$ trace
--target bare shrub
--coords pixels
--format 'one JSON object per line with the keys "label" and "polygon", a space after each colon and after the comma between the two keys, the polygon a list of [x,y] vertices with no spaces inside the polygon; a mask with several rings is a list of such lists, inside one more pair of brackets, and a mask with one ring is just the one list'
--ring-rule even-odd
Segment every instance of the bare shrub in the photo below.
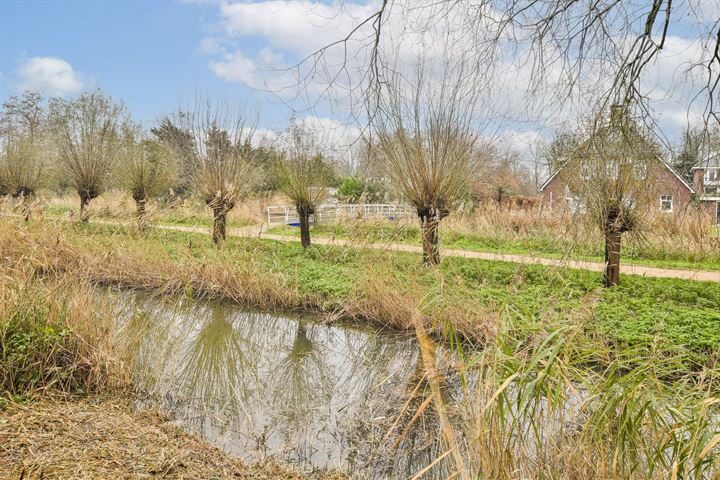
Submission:
{"label": "bare shrub", "polygon": [[664,168],[658,156],[659,150],[647,133],[632,119],[626,106],[613,106],[609,117],[600,116],[591,129],[590,136],[573,153],[562,173],[570,192],[577,200],[576,208],[591,217],[603,233],[605,241],[605,259],[604,284],[609,287],[619,284],[620,253],[622,234],[631,231],[641,231],[652,200],[656,198],[657,173],[659,169]]}
{"label": "bare shrub", "polygon": [[116,155],[121,139],[121,130],[128,120],[124,105],[113,101],[110,97],[98,90],[91,93],[84,94],[75,100],[52,99],[50,105],[51,122],[54,134],[54,139],[58,152],[58,162],[61,173],[74,187],[80,198],[80,220],[86,223],[89,217],[88,207],[91,200],[97,197],[105,190],[116,160]]}
{"label": "bare shrub", "polygon": [[28,221],[30,217],[30,203],[40,185],[44,165],[41,148],[33,144],[28,138],[7,140],[4,144],[0,158],[0,182],[3,186],[7,194],[19,200],[22,206],[24,220]]}
{"label": "bare shrub", "polygon": [[39,93],[27,91],[20,97],[12,97],[3,104],[2,114],[0,118],[0,146],[2,150],[0,158],[0,193],[8,194],[15,198],[20,200],[23,208],[23,216],[27,222],[30,216],[30,202],[40,185],[48,150],[46,141],[47,125],[47,113],[42,103],[43,99]]}
{"label": "bare shrub", "polygon": [[374,128],[377,134],[377,149],[387,175],[403,198],[416,209],[421,225],[423,245],[423,260],[426,265],[439,264],[439,226],[442,219],[448,216],[466,194],[475,169],[473,150],[477,137],[473,130],[473,115],[475,107],[475,92],[467,90],[467,83],[462,66],[445,68],[446,73],[436,85],[423,77],[422,71],[418,72],[415,83],[397,75],[394,84],[389,83],[379,96]]}

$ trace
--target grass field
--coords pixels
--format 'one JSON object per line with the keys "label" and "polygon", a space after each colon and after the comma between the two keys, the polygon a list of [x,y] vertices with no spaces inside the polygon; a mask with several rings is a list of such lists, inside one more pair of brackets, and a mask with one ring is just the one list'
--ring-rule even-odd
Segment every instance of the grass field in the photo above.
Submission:
{"label": "grass field", "polygon": [[[482,252],[514,254],[528,254],[553,258],[565,258],[577,260],[603,261],[603,247],[599,238],[575,240],[570,236],[549,232],[537,231],[524,236],[505,236],[492,231],[484,235],[481,230],[475,233],[461,232],[450,227],[441,229],[441,248],[455,249]],[[720,270],[720,248],[700,251],[693,249],[674,249],[670,251],[643,241],[626,237],[622,261],[625,263],[656,267],[686,269]],[[405,223],[394,224],[380,221],[348,221],[341,223],[312,226],[312,236],[351,239],[373,243],[380,242],[393,242],[419,245],[421,241],[419,228]],[[269,228],[267,233],[283,235],[299,236],[299,228],[281,225]]]}
{"label": "grass field", "polygon": [[[441,223],[441,248],[497,253],[518,254],[589,261],[603,261],[603,245],[601,236],[595,227],[587,223],[587,219],[577,218],[566,212],[500,210],[491,205],[478,207],[475,211],[453,215]],[[682,269],[720,270],[720,229],[708,223],[708,218],[689,212],[653,217],[641,232],[625,234],[623,238],[622,263],[646,266]],[[313,227],[312,235],[372,243],[390,242],[420,245],[420,232],[413,218],[397,222],[348,219],[338,222],[326,223]],[[197,198],[191,197],[171,204],[149,203],[147,208],[149,222],[156,225],[187,226],[209,228],[213,225],[209,209]],[[127,194],[111,190],[91,202],[91,216],[103,220],[121,221],[130,223],[135,221],[135,204]],[[250,199],[229,212],[228,227],[235,228],[262,224],[266,218],[265,208],[272,204],[286,204],[287,200],[280,196]],[[78,210],[78,201],[74,193],[60,196],[47,192],[38,197],[35,207],[36,214],[49,218],[75,218]],[[299,229],[285,226],[277,226],[269,229],[269,233],[294,236],[299,236]]]}

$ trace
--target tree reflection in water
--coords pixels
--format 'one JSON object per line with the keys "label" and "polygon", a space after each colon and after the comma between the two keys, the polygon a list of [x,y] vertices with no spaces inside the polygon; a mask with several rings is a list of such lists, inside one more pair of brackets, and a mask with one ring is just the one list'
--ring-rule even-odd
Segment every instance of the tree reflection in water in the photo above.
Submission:
{"label": "tree reflection in water", "polygon": [[330,403],[336,378],[333,366],[326,363],[327,355],[323,348],[313,342],[313,334],[317,326],[309,325],[305,320],[298,320],[296,325],[292,343],[283,350],[271,370],[271,381],[269,388],[275,415],[271,422],[273,430],[277,432],[285,445],[293,445],[295,459],[305,463],[313,463],[315,455],[327,458],[316,443],[327,441],[327,426],[330,415]]}
{"label": "tree reflection in water", "polygon": [[[409,477],[432,462],[446,450],[436,409],[427,400],[432,393],[416,340],[406,335],[389,335],[351,327],[329,326],[284,316],[245,312],[229,305],[191,302],[174,306],[160,299],[128,294],[122,301],[132,306],[130,315],[144,315],[143,340],[137,345],[139,381],[160,400],[162,405],[183,427],[196,432],[217,445],[247,460],[256,461],[271,456],[297,463],[303,468],[342,468],[354,477],[369,478]],[[441,461],[425,478],[446,478],[450,471],[448,461]],[[454,381],[443,383],[442,394],[449,404],[459,384]]]}
{"label": "tree reflection in water", "polygon": [[239,407],[247,403],[252,382],[255,378],[255,367],[248,360],[245,352],[253,352],[253,346],[234,325],[228,310],[223,305],[208,305],[209,318],[205,317],[194,335],[189,337],[184,356],[179,362],[181,369],[179,377],[179,387],[189,397],[200,403],[194,407],[218,413],[230,413],[237,412]]}

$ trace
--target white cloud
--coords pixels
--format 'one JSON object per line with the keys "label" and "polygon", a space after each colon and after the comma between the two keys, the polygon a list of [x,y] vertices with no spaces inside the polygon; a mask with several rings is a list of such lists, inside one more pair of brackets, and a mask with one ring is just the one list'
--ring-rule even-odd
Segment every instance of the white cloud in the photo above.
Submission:
{"label": "white cloud", "polygon": [[32,57],[22,61],[16,72],[19,81],[17,86],[19,90],[34,90],[52,96],[63,96],[79,92],[82,88],[82,84],[72,66],[66,61],[60,58],[54,57]]}
{"label": "white cloud", "polygon": [[222,61],[210,62],[210,69],[219,77],[230,82],[234,81],[241,82],[253,88],[260,88],[262,84],[254,61],[246,57],[240,51],[223,55]]}
{"label": "white cloud", "polygon": [[223,3],[220,7],[222,26],[230,37],[253,36],[265,38],[272,46],[302,54],[322,47],[332,40],[346,35],[354,28],[358,21],[367,17],[377,8],[374,1],[362,6],[354,3],[337,4],[329,4],[304,0],[300,1],[286,0],[271,0],[255,3]]}
{"label": "white cloud", "polygon": [[223,52],[223,48],[221,39],[214,37],[206,37],[201,41],[200,48],[200,52],[204,54],[210,55],[217,54]]}

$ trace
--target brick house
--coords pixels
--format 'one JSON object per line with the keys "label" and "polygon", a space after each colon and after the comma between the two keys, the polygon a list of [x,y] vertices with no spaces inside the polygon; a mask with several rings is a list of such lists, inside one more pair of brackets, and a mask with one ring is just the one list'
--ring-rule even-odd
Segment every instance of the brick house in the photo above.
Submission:
{"label": "brick house", "polygon": [[716,154],[701,162],[691,169],[693,176],[693,185],[697,199],[700,203],[703,209],[707,211],[714,219],[717,224],[720,224],[720,154]]}
{"label": "brick house", "polygon": [[[696,200],[698,206],[709,213],[716,222],[720,223],[720,166],[717,162],[720,158],[716,156],[713,162],[702,162],[693,168],[694,185],[691,185],[680,176],[661,158],[657,157],[657,167],[654,171],[655,187],[657,194],[657,200],[654,207],[660,212],[669,212],[680,211],[687,208]],[[543,206],[547,208],[573,208],[577,201],[572,195],[564,179],[568,166],[568,162],[554,173],[540,188],[543,200]]]}

